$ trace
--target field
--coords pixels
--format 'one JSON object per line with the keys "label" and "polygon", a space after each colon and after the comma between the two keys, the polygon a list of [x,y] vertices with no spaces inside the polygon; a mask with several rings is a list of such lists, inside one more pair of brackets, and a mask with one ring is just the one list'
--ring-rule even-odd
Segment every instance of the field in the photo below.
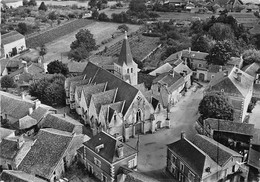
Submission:
{"label": "field", "polygon": [[[133,57],[137,60],[140,61],[154,49],[159,45],[159,38],[143,36],[140,34],[131,34],[133,35],[129,37],[129,41]],[[106,52],[103,52],[99,53],[105,56],[118,56],[120,53],[121,48],[123,40],[122,42],[122,40],[109,47],[108,48]]]}
{"label": "field", "polygon": [[157,19],[161,21],[166,20],[172,19],[181,20],[190,20],[194,17],[199,17],[201,19],[205,19],[212,16],[212,14],[202,14],[188,13],[172,12],[156,12],[161,16]]}

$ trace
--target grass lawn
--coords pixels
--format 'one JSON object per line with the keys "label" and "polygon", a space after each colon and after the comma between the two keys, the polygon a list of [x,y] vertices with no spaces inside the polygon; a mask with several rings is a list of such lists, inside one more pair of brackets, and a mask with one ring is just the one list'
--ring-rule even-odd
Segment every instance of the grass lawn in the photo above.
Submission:
{"label": "grass lawn", "polygon": [[157,13],[161,16],[157,19],[160,20],[167,20],[171,19],[182,20],[189,20],[193,17],[200,17],[201,19],[205,19],[212,16],[214,14],[202,14],[188,13],[172,12],[155,12]]}

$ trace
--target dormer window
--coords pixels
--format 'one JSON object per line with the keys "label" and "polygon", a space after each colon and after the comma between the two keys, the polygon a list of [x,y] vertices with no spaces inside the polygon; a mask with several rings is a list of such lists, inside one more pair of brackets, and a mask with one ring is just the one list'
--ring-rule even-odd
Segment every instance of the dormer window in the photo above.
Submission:
{"label": "dormer window", "polygon": [[95,147],[95,152],[98,153],[99,153],[102,148],[104,148],[104,144],[101,144]]}

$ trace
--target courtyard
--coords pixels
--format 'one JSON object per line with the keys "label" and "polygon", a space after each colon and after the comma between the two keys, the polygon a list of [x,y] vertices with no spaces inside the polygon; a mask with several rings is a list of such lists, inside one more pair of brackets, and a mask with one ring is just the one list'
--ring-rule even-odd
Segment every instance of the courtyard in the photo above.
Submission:
{"label": "courtyard", "polygon": [[[140,135],[139,138],[138,168],[138,172],[139,171],[149,176],[161,181],[167,181],[168,177],[165,175],[164,170],[166,166],[166,152],[167,147],[166,145],[171,143],[180,139],[180,135],[183,130],[188,138],[190,138],[197,133],[194,127],[195,122],[198,117],[197,111],[200,101],[203,97],[203,93],[204,87],[200,88],[197,88],[197,84],[194,84],[192,88],[188,90],[185,96],[171,109],[171,113],[169,115],[171,125],[169,129],[162,129],[153,134]],[[137,138],[132,138],[127,144],[131,145],[132,147],[136,148],[137,144]]]}

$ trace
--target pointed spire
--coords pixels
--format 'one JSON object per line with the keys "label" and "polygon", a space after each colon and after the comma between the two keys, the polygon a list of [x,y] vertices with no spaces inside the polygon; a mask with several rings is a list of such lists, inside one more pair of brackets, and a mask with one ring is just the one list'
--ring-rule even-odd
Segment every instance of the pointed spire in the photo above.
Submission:
{"label": "pointed spire", "polygon": [[133,63],[133,58],[132,56],[130,47],[129,42],[127,37],[127,33],[125,30],[125,38],[124,38],[120,53],[118,61],[118,64],[122,66],[124,64],[129,65]]}

